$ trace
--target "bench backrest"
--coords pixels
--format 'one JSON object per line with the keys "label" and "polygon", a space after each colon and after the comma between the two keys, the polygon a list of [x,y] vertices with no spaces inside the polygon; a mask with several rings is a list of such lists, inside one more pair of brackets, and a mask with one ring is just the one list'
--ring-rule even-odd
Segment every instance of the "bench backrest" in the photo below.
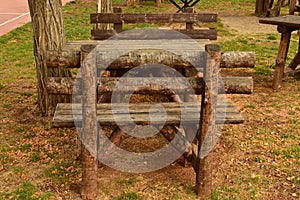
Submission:
{"label": "bench backrest", "polygon": [[114,23],[113,30],[106,30],[94,29],[91,31],[92,39],[97,40],[103,40],[124,31],[123,26],[124,23],[132,24],[147,23],[163,23],[167,24],[174,23],[185,23],[186,25],[185,29],[178,29],[176,30],[189,36],[194,39],[204,39],[217,40],[217,31],[214,29],[203,28],[199,29],[195,29],[194,24],[213,22],[217,22],[217,14],[213,13],[194,13],[192,8],[186,13],[148,13],[144,14],[130,13],[122,13],[122,10],[119,8],[114,8],[114,13],[97,13],[91,14],[90,19],[92,24],[97,24],[101,23],[108,24]]}

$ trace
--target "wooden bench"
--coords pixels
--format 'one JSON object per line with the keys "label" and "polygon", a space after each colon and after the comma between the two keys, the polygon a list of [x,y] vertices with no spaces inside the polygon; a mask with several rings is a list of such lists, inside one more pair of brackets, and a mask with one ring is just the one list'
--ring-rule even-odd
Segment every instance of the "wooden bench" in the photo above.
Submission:
{"label": "wooden bench", "polygon": [[189,7],[186,13],[172,13],[156,14],[149,13],[145,14],[123,13],[121,8],[114,8],[114,13],[97,13],[91,14],[91,23],[94,24],[113,24],[113,30],[105,30],[95,29],[91,31],[92,39],[97,40],[104,40],[125,30],[123,26],[125,24],[136,24],[145,23],[149,24],[154,23],[154,24],[161,23],[165,24],[176,23],[183,23],[186,25],[185,29],[178,29],[176,30],[194,39],[204,39],[217,40],[217,30],[203,27],[196,29],[194,24],[207,23],[217,22],[217,14],[213,13],[194,13],[193,8]]}
{"label": "wooden bench", "polygon": [[[188,115],[182,117],[186,120],[182,123],[194,125],[200,120],[200,113],[203,112],[204,118],[208,121],[210,121],[210,111],[216,109],[216,113],[221,116],[226,115],[224,119],[217,117],[213,123],[218,124],[243,123],[244,119],[239,113],[237,109],[229,102],[225,102],[216,104],[205,104],[206,107],[197,104],[186,102],[183,110],[178,102],[166,102],[162,104],[168,116],[164,124],[173,126],[182,122],[181,113],[188,113]],[[78,107],[81,108],[81,104],[58,104],[55,113],[52,123],[54,127],[74,127],[74,119],[82,119],[80,109],[76,110]],[[196,173],[197,178],[196,185],[196,190],[200,195],[207,196],[210,192],[210,179],[211,175],[207,172],[208,158],[201,160],[202,165],[199,165],[200,160],[198,159],[197,146],[194,147],[192,163]],[[75,82],[74,78],[51,77],[47,82],[48,91],[52,94],[70,94],[74,91],[79,91],[81,88],[73,87]],[[111,104],[104,103],[96,104],[96,118],[100,125],[105,126],[109,126],[116,125],[111,108]],[[130,110],[131,116],[137,124],[149,124],[149,111],[147,111],[152,104],[148,104],[142,103],[140,104],[135,104],[130,106]],[[107,93],[111,93],[114,85],[115,85],[118,78],[114,77],[108,77],[106,78],[101,78],[98,84],[98,92],[102,94]],[[195,94],[202,95],[204,86],[202,79],[190,74],[187,78],[195,91]],[[49,66],[54,67],[67,67],[79,67],[73,63],[69,66],[62,66],[62,57],[59,57],[59,61],[54,64],[53,60],[48,62]],[[164,87],[153,87],[146,90],[147,94],[151,94],[151,89],[154,94],[160,91],[163,93],[168,94]],[[158,110],[156,110],[157,115],[151,116],[151,122],[153,123],[160,122],[162,113]],[[180,69],[176,63],[172,63],[175,67],[184,74],[191,66],[187,65],[182,65]],[[178,88],[178,90],[182,92],[183,95],[187,95],[192,91],[189,91],[185,88]],[[220,49],[216,52],[210,52],[212,55],[216,53],[215,58],[217,61],[220,53]],[[73,52],[74,57],[84,54],[81,51],[76,53]],[[121,107],[125,105],[115,103],[112,107]],[[136,90],[137,93],[145,94],[145,90]],[[70,43],[70,47],[65,47],[75,49],[73,48],[81,43],[75,45]],[[131,82],[139,81],[138,78],[131,78]],[[126,124],[130,122],[125,119],[120,124]],[[119,116],[123,114],[124,109],[120,108]],[[98,41],[86,42],[90,44],[93,43],[97,45]],[[131,92],[133,88],[127,87],[128,91]],[[218,71],[211,66],[211,71]],[[112,75],[115,68],[112,64]],[[201,131],[206,134],[209,130],[205,130]],[[122,71],[122,67],[118,66],[118,70]],[[174,44],[175,41],[168,41],[170,42]],[[128,70],[128,65],[127,67],[123,70]],[[203,129],[208,129],[208,127],[203,127]],[[90,79],[89,77],[85,77],[85,79]],[[85,125],[79,121],[79,124]],[[198,141],[200,136],[198,132]],[[83,44],[81,48],[85,48]],[[60,56],[64,53],[60,52]],[[205,113],[205,107],[207,110]],[[206,47],[208,50],[209,46]],[[217,65],[212,66],[217,67]]]}
{"label": "wooden bench", "polygon": [[[70,41],[60,52],[48,51],[47,64],[48,68],[80,68],[81,76],[77,78],[51,77],[45,80],[49,93],[54,95],[75,93],[82,96],[82,102],[75,101],[69,104],[58,103],[52,123],[55,128],[80,126],[81,137],[91,138],[89,152],[97,152],[99,147],[95,144],[95,138],[99,138],[97,124],[103,127],[117,126],[108,138],[116,145],[120,144],[120,138],[126,133],[118,128],[118,126],[127,126],[133,120],[136,124],[143,125],[151,124],[157,127],[165,138],[171,143],[179,134],[179,144],[174,147],[186,156],[192,164],[196,174],[196,192],[202,198],[210,196],[211,188],[210,156],[209,152],[202,153],[213,147],[201,148],[207,139],[215,140],[220,124],[236,124],[243,123],[244,119],[237,110],[230,102],[220,101],[225,93],[253,93],[253,79],[237,77],[223,77],[224,85],[220,84],[219,73],[221,54],[219,46],[215,44],[206,44],[207,40],[200,40],[196,49],[194,40],[178,38],[167,38],[162,34],[148,36],[148,31],[137,31],[138,37],[135,41],[122,36],[120,26],[121,21],[131,22],[128,17],[131,16],[132,20],[142,17],[144,22],[151,22],[151,16],[138,14],[134,17],[130,15],[101,14],[91,14],[92,23],[115,23],[116,31],[102,31],[96,30],[92,31],[93,38],[103,39],[116,34],[116,39],[108,42],[95,40],[85,41]],[[182,75],[185,79],[179,79],[189,83],[189,88],[173,77],[130,77],[126,79],[127,83],[115,88],[123,75],[134,68],[145,64],[162,64],[174,69]],[[162,107],[153,107],[154,103],[130,103],[128,110],[128,105],[121,102],[106,103],[98,99],[106,95],[110,97],[113,92],[120,93],[130,93],[153,95],[161,94],[171,98],[171,102],[160,103]],[[97,163],[94,155],[88,158],[86,149],[84,150],[82,199],[94,198],[93,194],[97,188],[90,187],[92,181],[97,182]],[[97,64],[94,66],[84,65],[83,60],[88,59],[87,55],[95,48],[98,55],[104,55],[111,56],[117,50],[124,50],[125,46],[133,49],[119,56],[116,60],[105,67]],[[184,15],[187,22],[187,32],[190,31],[191,24],[198,20],[200,15]],[[179,19],[182,23],[181,14],[167,15],[164,21]],[[200,33],[200,39],[216,38],[215,31],[211,32],[212,36]],[[189,140],[191,153],[184,153],[187,147],[181,144]],[[170,84],[179,93],[180,101],[169,88]],[[189,47],[182,52],[185,56],[171,52],[181,50],[184,46]],[[99,76],[103,70],[109,71],[110,77]],[[134,87],[147,80],[149,84],[139,88]],[[108,19],[117,17],[119,21],[102,20],[100,16]],[[194,94],[198,96],[199,101],[189,101]],[[177,126],[183,122],[184,132],[178,130]],[[162,118],[166,115],[163,126],[161,123]],[[105,58],[96,56],[98,61]],[[87,160],[91,160],[93,164],[87,164]],[[130,112],[130,118],[124,116]]]}

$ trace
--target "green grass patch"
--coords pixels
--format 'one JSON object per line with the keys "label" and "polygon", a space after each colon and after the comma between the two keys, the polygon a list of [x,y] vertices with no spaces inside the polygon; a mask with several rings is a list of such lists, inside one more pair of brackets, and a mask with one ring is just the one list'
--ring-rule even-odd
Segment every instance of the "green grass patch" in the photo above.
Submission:
{"label": "green grass patch", "polygon": [[0,153],[0,163],[4,165],[4,164],[11,163],[13,160],[11,157],[6,154],[2,153]]}
{"label": "green grass patch", "polygon": [[0,198],[5,199],[24,200],[46,200],[50,198],[52,196],[54,196],[54,194],[50,192],[48,192],[41,194],[37,195],[38,189],[31,183],[26,181],[19,187],[14,191],[10,193],[0,193]]}
{"label": "green grass patch", "polygon": [[62,161],[64,162],[55,163],[55,165],[54,166],[47,169],[45,171],[46,176],[47,176],[60,183],[65,183],[63,182],[69,181],[73,179],[79,174],[78,167],[79,169],[79,163],[75,162]]}
{"label": "green grass patch", "polygon": [[22,144],[24,145],[17,146],[13,149],[16,151],[20,150],[22,152],[29,152],[31,150],[32,146],[31,144]]}
{"label": "green grass patch", "polygon": [[126,187],[130,186],[134,186],[138,181],[136,178],[132,177],[130,178],[121,178],[118,180],[117,181],[118,183],[124,186],[128,186]]}
{"label": "green grass patch", "polygon": [[141,197],[138,193],[134,192],[126,192],[125,190],[125,192],[117,197],[113,198],[113,200],[141,200],[143,199],[142,196]]}
{"label": "green grass patch", "polygon": [[39,152],[33,152],[32,154],[31,152],[30,158],[32,162],[37,162],[41,160],[41,157]]}

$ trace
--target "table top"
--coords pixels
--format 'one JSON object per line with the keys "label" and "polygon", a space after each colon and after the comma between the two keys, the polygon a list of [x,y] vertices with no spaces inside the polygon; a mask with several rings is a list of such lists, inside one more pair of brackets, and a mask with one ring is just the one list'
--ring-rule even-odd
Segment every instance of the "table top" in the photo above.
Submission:
{"label": "table top", "polygon": [[278,25],[290,27],[298,29],[300,29],[300,16],[290,15],[285,15],[287,16],[282,16],[267,18],[263,18],[259,20],[259,23],[275,25]]}

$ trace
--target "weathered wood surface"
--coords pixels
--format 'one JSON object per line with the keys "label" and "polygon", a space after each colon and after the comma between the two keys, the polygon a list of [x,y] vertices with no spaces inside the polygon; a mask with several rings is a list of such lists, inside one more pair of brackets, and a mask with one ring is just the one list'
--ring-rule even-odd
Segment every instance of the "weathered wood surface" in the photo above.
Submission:
{"label": "weathered wood surface", "polygon": [[[117,92],[123,92],[125,91],[129,93],[134,92],[138,94],[161,94],[170,95],[174,93],[169,89],[173,89],[176,93],[187,94],[201,94],[203,90],[203,79],[194,77],[182,78],[162,77],[159,78],[155,77],[134,77],[126,78],[127,85],[122,82],[122,84],[118,84],[119,80],[121,78],[110,77],[101,77],[98,82],[98,94]],[[253,93],[253,81],[252,77],[222,77],[223,85],[220,82],[219,89],[219,93],[236,94],[249,94]],[[46,82],[47,89],[50,94],[81,94],[80,85],[80,78],[76,83],[76,78],[52,77],[47,79],[47,84]],[[145,86],[137,88],[136,86],[140,86],[143,82]],[[161,84],[152,84],[158,82]],[[117,83],[119,87],[116,87]]]}
{"label": "weathered wood surface", "polygon": [[251,52],[239,51],[240,52],[234,51],[229,51],[231,52],[226,52],[222,53],[220,64],[220,67],[225,68],[240,68],[238,67],[245,68],[253,68],[255,65],[256,60],[256,56],[255,52]]}
{"label": "weathered wood surface", "polygon": [[269,24],[282,26],[286,26],[291,28],[295,28],[295,30],[300,29],[300,16],[290,15],[285,15],[287,16],[282,16],[267,18],[259,19],[259,23]]}
{"label": "weathered wood surface", "polygon": [[[217,30],[213,29],[188,29],[190,30],[182,29],[174,29],[174,31],[176,31],[186,35],[193,39],[202,39],[217,40]],[[113,36],[118,36],[118,33],[125,31],[123,30],[106,30],[108,31],[95,29],[93,30],[91,30],[92,39],[97,40],[104,40],[109,38]],[[160,36],[155,37],[155,35],[153,35],[154,39],[168,39],[170,37],[169,35],[165,35],[164,38],[163,38]],[[118,39],[122,39],[121,37]]]}
{"label": "weathered wood surface", "polygon": [[[110,68],[117,68],[129,66],[134,67],[139,66],[146,63],[150,61],[161,61],[161,63],[171,67],[176,67],[191,68],[195,66],[180,55],[177,55],[169,53],[163,50],[139,50],[125,54],[120,57],[110,64]],[[80,48],[81,43],[79,42],[77,43],[72,43],[67,46],[67,50],[59,51],[48,51],[47,56],[47,66],[50,68],[80,68],[80,51],[76,50],[76,49]],[[221,57],[220,66],[222,68],[255,67],[256,57],[255,52],[224,52]],[[199,43],[200,47],[205,45]],[[91,42],[90,44],[95,44]]]}
{"label": "weathered wood surface", "polygon": [[[146,62],[150,61],[156,64],[158,59],[163,64],[176,66],[178,67],[182,65],[177,64],[183,61],[182,57],[183,57],[190,61],[195,61],[199,55],[196,54],[204,54],[204,43],[198,43],[197,41],[189,39],[170,39],[154,40],[150,38],[147,41],[143,40],[132,40],[131,38],[128,40],[110,40],[101,44],[102,45],[97,46],[97,54],[99,62],[104,61],[99,56],[103,55],[103,57],[107,59],[116,57],[114,64],[109,67],[115,67],[117,68],[121,65],[117,65],[119,59],[125,62],[143,64],[143,61]],[[79,57],[78,52],[66,53],[68,52],[49,52],[47,58],[49,67],[64,67],[68,68],[70,66],[64,66],[65,63],[73,63],[78,62]],[[165,32],[157,31],[161,33],[167,33]],[[125,64],[127,63],[122,63],[120,60],[121,64]],[[182,45],[184,44],[184,50]],[[78,67],[81,65],[78,63]],[[101,67],[107,67],[106,65]],[[149,32],[146,33],[150,34]]]}
{"label": "weathered wood surface", "polygon": [[179,13],[181,14],[175,13],[152,13],[143,14],[131,13],[94,13],[90,15],[90,22],[93,23],[161,23],[159,22],[166,23],[183,23],[188,22],[192,23],[199,22],[217,22],[217,14],[213,13]]}
{"label": "weathered wood surface", "polygon": [[[47,51],[47,67],[52,68],[77,68],[80,64],[80,51]],[[69,67],[64,67],[67,66]]]}
{"label": "weathered wood surface", "polygon": [[[160,49],[154,50],[144,49],[142,50],[138,50],[130,52],[126,54],[122,55],[111,63],[108,67],[112,69],[117,68],[131,68],[145,64],[154,63],[160,63],[171,67],[190,68],[195,66],[185,59],[184,59],[182,55],[177,55]],[[47,59],[47,64],[49,68],[80,68],[80,63],[79,61],[80,57],[80,51],[66,51],[58,52],[52,51],[47,54],[48,58]]]}
{"label": "weathered wood surface", "polygon": [[[149,124],[150,121],[155,124],[161,124],[163,116],[167,114],[166,124],[170,125],[174,124],[183,123],[198,123],[200,116],[200,105],[189,103],[185,103],[182,107],[177,103],[159,103],[164,106],[164,111],[160,109],[153,107],[154,104],[148,104],[144,103],[138,104],[130,104],[129,109],[130,117],[128,118],[127,111],[128,105],[119,103],[110,104],[110,103],[104,104],[97,104],[97,119],[100,124],[105,125],[114,125],[116,124],[114,115],[111,113],[113,112],[118,115],[118,124],[122,124],[127,125],[132,119],[138,124]],[[74,127],[74,115],[77,121],[79,125],[82,118],[81,113],[81,104],[58,104],[56,110],[52,123],[52,127]],[[217,123],[225,123],[236,124],[243,123],[244,119],[239,113],[237,109],[230,103],[222,103],[217,106],[217,114],[220,113],[220,117],[224,115],[222,113],[226,112],[225,119],[217,118]],[[151,120],[149,114],[149,110],[151,107]],[[112,106],[115,109],[112,112]]]}
{"label": "weathered wood surface", "polygon": [[252,94],[253,92],[253,85],[254,87],[253,78],[251,77],[222,77],[222,79],[224,86],[219,86],[219,93],[223,93],[224,92],[228,94]]}
{"label": "weathered wood surface", "polygon": [[[134,92],[140,94],[155,94],[159,93],[164,94],[173,94],[172,89],[177,92],[181,93],[192,94],[199,94],[203,91],[202,86],[203,79],[194,77],[187,78],[161,77],[135,77],[123,78],[120,85],[119,82],[120,78],[112,77],[101,77],[98,82],[98,94],[117,92],[125,92],[129,93]],[[55,78],[48,78],[47,84],[48,92],[52,94],[81,94],[80,85],[81,79],[78,79],[78,82],[76,82],[76,78],[65,78],[57,77]],[[139,88],[136,86],[141,86]],[[143,84],[144,86],[140,85]],[[190,90],[193,89],[193,91]]]}

